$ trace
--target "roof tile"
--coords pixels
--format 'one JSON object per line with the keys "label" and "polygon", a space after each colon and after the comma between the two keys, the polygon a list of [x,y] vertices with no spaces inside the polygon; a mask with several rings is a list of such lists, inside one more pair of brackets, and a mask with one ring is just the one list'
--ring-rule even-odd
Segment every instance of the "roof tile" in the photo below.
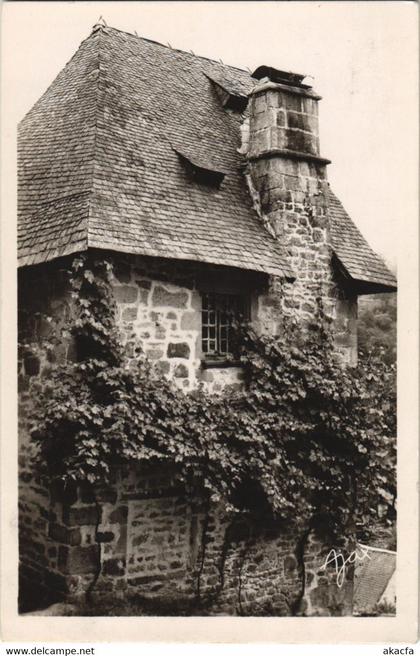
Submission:
{"label": "roof tile", "polygon": [[[19,125],[19,255],[21,265],[37,263],[92,247],[163,257],[193,260],[260,271],[281,276],[292,276],[283,247],[263,227],[254,209],[242,172],[244,161],[239,152],[241,115],[224,110],[213,89],[211,79],[222,81],[227,89],[248,95],[256,82],[248,72],[110,28],[100,28],[93,32]],[[334,249],[352,276],[371,281],[388,282],[394,279],[363,239],[339,203],[332,197]],[[185,154],[193,162],[204,162],[213,170],[227,173],[218,188],[192,181],[173,148]]]}
{"label": "roof tile", "polygon": [[359,281],[387,286],[395,289],[397,284],[395,276],[388,269],[381,258],[372,250],[335,195],[330,190],[329,197],[329,210],[331,225],[331,236],[333,248],[338,258],[352,278]]}

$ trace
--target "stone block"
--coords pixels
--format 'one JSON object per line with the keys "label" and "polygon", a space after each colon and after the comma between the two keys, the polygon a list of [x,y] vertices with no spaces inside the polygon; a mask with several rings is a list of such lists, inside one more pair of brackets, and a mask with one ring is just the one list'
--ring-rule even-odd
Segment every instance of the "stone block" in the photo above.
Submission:
{"label": "stone block", "polygon": [[265,112],[267,108],[266,96],[267,95],[263,93],[261,94],[253,97],[252,104],[252,111],[254,111],[256,115],[257,114],[263,112]]}
{"label": "stone block", "polygon": [[226,391],[235,392],[241,391],[243,388],[243,386],[239,383],[230,383],[225,386]]}
{"label": "stone block", "polygon": [[267,90],[265,96],[268,107],[273,108],[278,108],[279,106],[279,95],[276,90]]}
{"label": "stone block", "polygon": [[137,301],[138,295],[138,288],[134,286],[125,285],[121,285],[114,288],[114,297],[117,303],[133,303]]}
{"label": "stone block", "polygon": [[306,312],[313,313],[315,309],[314,305],[307,302],[306,302],[302,304],[302,310]]}
{"label": "stone block", "polygon": [[155,323],[155,325],[160,325],[164,319],[164,313],[162,312],[151,311],[150,316],[151,321]]}
{"label": "stone block", "polygon": [[305,152],[311,154],[317,154],[316,143],[316,138],[306,132],[299,130],[296,129],[292,130],[287,130],[287,139],[285,143],[285,147],[291,150],[301,152]]}
{"label": "stone block", "polygon": [[201,312],[202,308],[202,300],[201,296],[199,292],[195,290],[193,290],[191,296],[191,305],[192,309],[197,310],[195,311]]}
{"label": "stone block", "polygon": [[59,570],[63,572],[67,572],[68,565],[68,561],[69,547],[67,546],[60,545],[58,551],[58,559],[57,563]]}
{"label": "stone block", "polygon": [[137,535],[132,540],[132,545],[133,547],[137,547],[143,544],[148,541],[149,537],[148,534],[139,534]]}
{"label": "stone block", "polygon": [[144,305],[148,305],[149,293],[147,290],[140,289],[140,304]]}
{"label": "stone block", "polygon": [[[291,175],[285,174],[283,177],[283,183],[286,191],[302,191],[302,187],[305,183],[304,179],[303,179],[298,176]],[[294,220],[295,217],[290,217]]]}
{"label": "stone block", "polygon": [[102,571],[103,575],[114,576],[123,576],[125,573],[126,563],[126,559],[113,558],[111,559],[105,560],[102,566]]}
{"label": "stone block", "polygon": [[287,148],[288,138],[288,131],[282,127],[277,126],[270,129],[270,148]]}
{"label": "stone block", "polygon": [[320,610],[325,611],[328,607],[330,600],[330,598],[328,586],[319,586],[315,588],[311,591],[309,595],[312,607],[315,611]]}
{"label": "stone block", "polygon": [[111,542],[113,541],[115,537],[114,533],[110,531],[106,531],[102,532],[103,531],[98,531],[96,537],[96,541],[99,543],[106,543]]}
{"label": "stone block", "polygon": [[109,521],[112,525],[113,523],[117,524],[122,524],[126,523],[128,515],[128,507],[126,506],[119,506],[112,511],[109,516]]}
{"label": "stone block", "polygon": [[277,126],[281,127],[285,127],[286,125],[286,114],[284,110],[282,109],[280,109],[276,114],[276,122]]}
{"label": "stone block", "polygon": [[67,562],[67,568],[69,573],[73,574],[88,574],[96,572],[98,565],[98,545],[91,545],[89,546],[80,546],[69,548]]}
{"label": "stone block", "polygon": [[201,375],[201,380],[207,383],[213,382],[214,380],[214,373],[209,370],[204,370]]}
{"label": "stone block", "polygon": [[199,330],[201,323],[201,315],[197,312],[186,312],[182,314],[181,323],[181,330]]}
{"label": "stone block", "polygon": [[267,151],[271,147],[270,134],[269,129],[264,129],[254,133],[251,142],[252,146],[251,155],[259,154],[259,153]]}
{"label": "stone block", "polygon": [[168,374],[170,370],[170,366],[169,362],[164,360],[160,360],[160,361],[156,363],[156,369],[163,375],[164,375]]}
{"label": "stone block", "polygon": [[177,378],[188,378],[189,372],[186,366],[182,364],[178,364],[174,371],[174,377]]}
{"label": "stone block", "polygon": [[49,530],[48,532],[49,538],[57,542],[60,542],[67,545],[73,545],[71,546],[79,545],[81,541],[81,534],[79,528],[69,529],[68,527],[54,523],[49,524]]}
{"label": "stone block", "polygon": [[299,112],[303,111],[305,99],[301,96],[297,95],[293,95],[284,91],[279,91],[279,107],[282,107],[286,109]]}
{"label": "stone block", "polygon": [[324,232],[320,229],[319,228],[315,228],[313,231],[312,236],[314,242],[319,243],[324,242],[325,240]]}
{"label": "stone block", "polygon": [[283,562],[284,570],[286,572],[291,572],[296,569],[297,565],[296,559],[292,556],[286,556]]}
{"label": "stone block", "polygon": [[123,310],[122,315],[122,320],[127,321],[134,321],[137,319],[137,315],[138,311],[137,307],[128,307]]}
{"label": "stone block", "polygon": [[160,340],[164,340],[166,336],[166,329],[162,326],[157,326],[155,332],[155,336],[154,334],[155,339]]}
{"label": "stone block", "polygon": [[292,111],[287,111],[287,119],[288,127],[294,129],[298,129],[308,131],[310,131],[310,127],[307,120],[307,116],[301,113]]}
{"label": "stone block", "polygon": [[[148,357],[153,360],[158,360],[164,356],[164,352],[162,350],[153,348],[151,349],[147,349],[146,352],[147,357]],[[176,357],[174,356],[170,356],[169,354],[169,357]]]}
{"label": "stone block", "polygon": [[253,123],[253,128],[258,131],[266,128],[270,125],[270,121],[269,117],[268,112],[261,112],[257,114],[256,113]]}
{"label": "stone block", "polygon": [[40,360],[37,356],[33,355],[26,355],[24,358],[24,366],[26,375],[31,376],[37,376],[40,371]]}
{"label": "stone block", "polygon": [[[79,507],[69,507],[67,506],[63,508],[63,522],[68,525],[72,526],[95,525],[97,521],[98,513],[97,509],[95,505]],[[101,509],[99,509],[100,515],[101,513]]]}
{"label": "stone block", "polygon": [[158,285],[154,288],[152,296],[152,303],[154,307],[166,306],[178,308],[186,308],[188,301],[188,293],[183,291],[175,292],[171,292],[167,290],[163,287]]}
{"label": "stone block", "polygon": [[115,542],[115,546],[114,550],[115,554],[126,554],[127,550],[127,527],[128,526],[124,525],[120,527],[120,534],[116,543]]}
{"label": "stone block", "polygon": [[184,342],[178,343],[168,343],[167,356],[169,358],[181,358],[188,359],[190,356],[190,348],[188,344]]}
{"label": "stone block", "polygon": [[160,581],[162,577],[159,575],[142,575],[144,576],[139,576],[128,579],[128,581],[129,585],[135,587],[145,585],[149,583],[154,583]]}

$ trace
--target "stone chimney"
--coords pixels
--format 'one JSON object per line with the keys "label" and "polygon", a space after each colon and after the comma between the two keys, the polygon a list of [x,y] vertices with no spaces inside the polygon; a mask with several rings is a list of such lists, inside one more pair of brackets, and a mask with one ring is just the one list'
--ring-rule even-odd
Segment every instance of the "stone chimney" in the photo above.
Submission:
{"label": "stone chimney", "polygon": [[308,86],[302,83],[304,76],[284,72],[264,66],[257,69],[252,75],[260,80],[250,93],[249,112],[249,142],[245,145],[248,162],[246,177],[256,208],[268,231],[280,240],[289,256],[290,266],[296,277],[293,283],[276,283],[283,288],[276,291],[281,296],[282,310],[309,321],[313,317],[318,299],[322,299],[325,311],[333,316],[335,304],[329,233],[326,166],[330,161],[320,156],[318,129],[318,104],[320,97]]}

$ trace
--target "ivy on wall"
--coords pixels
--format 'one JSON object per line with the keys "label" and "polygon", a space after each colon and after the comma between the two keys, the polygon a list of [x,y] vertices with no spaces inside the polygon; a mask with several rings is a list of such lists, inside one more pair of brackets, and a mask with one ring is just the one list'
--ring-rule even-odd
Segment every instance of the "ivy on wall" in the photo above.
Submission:
{"label": "ivy on wall", "polygon": [[368,524],[379,503],[391,503],[395,495],[395,369],[373,357],[361,360],[357,367],[345,367],[335,354],[330,324],[320,308],[311,328],[303,333],[298,324],[286,319],[279,337],[257,336],[250,325],[237,326],[237,349],[247,378],[244,391],[211,396],[200,389],[185,395],[153,368],[137,343],[129,357],[117,329],[111,285],[112,264],[103,258],[76,257],[68,274],[75,308],[66,330],[73,340],[77,356],[71,361],[54,365],[35,399],[31,433],[38,446],[38,460],[49,480],[100,485],[109,482],[113,469],[120,464],[174,462],[187,491],[199,491],[208,501],[222,504],[231,513],[254,513],[306,521],[317,518],[338,534],[353,520]]}

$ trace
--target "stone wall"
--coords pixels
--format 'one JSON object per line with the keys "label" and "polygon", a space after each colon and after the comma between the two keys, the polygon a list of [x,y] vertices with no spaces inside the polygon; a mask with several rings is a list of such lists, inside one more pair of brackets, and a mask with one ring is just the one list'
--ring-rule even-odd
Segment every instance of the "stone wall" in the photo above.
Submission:
{"label": "stone wall", "polygon": [[175,472],[162,468],[158,471],[141,469],[117,472],[114,485],[110,489],[98,491],[95,499],[87,492],[79,489],[65,502],[53,497],[49,513],[48,545],[48,565],[43,577],[47,585],[52,583],[56,594],[57,586],[68,601],[78,601],[95,580],[94,599],[133,597],[158,614],[170,609],[185,614],[274,615],[337,615],[351,613],[351,580],[341,589],[337,587],[333,569],[326,573],[321,569],[330,546],[311,535],[306,536],[304,527],[297,525],[291,526],[262,517],[237,520],[229,519],[217,506],[205,508],[202,500],[188,500],[178,484]]}
{"label": "stone wall", "polygon": [[335,320],[337,332],[337,346],[347,362],[355,363],[357,359],[357,335],[354,317],[356,298],[343,298],[342,282],[334,269],[330,236],[326,165],[329,161],[320,157],[318,129],[318,96],[310,89],[273,83],[264,78],[251,92],[249,108],[249,127],[241,151],[248,159],[247,181],[257,211],[267,230],[281,242],[289,259],[289,265],[297,278],[292,282],[273,280],[271,298],[262,300],[266,316],[275,313],[280,305],[283,313],[298,316],[303,325],[311,323],[320,302],[325,313]]}
{"label": "stone wall", "polygon": [[228,269],[179,262],[156,260],[149,258],[119,256],[116,262],[113,290],[118,309],[117,318],[127,349],[132,349],[140,342],[147,356],[164,375],[173,380],[183,391],[191,391],[201,382],[209,392],[219,392],[227,388],[236,388],[241,385],[242,373],[239,367],[214,367],[206,369],[201,347],[201,325],[202,291],[212,290],[239,293],[249,289],[250,296],[257,298],[258,290],[267,284],[266,277],[256,276],[246,272],[241,275]]}
{"label": "stone wall", "polygon": [[[72,301],[64,272],[69,263],[67,259],[21,270],[19,279],[20,337],[33,343],[32,351],[21,349],[19,353],[19,423],[21,596],[26,610],[63,597],[81,597],[98,576],[95,588],[99,594],[125,595],[129,593],[191,606],[196,610],[200,603],[204,612],[238,614],[289,614],[296,612],[299,600],[301,612],[330,614],[336,606],[339,613],[349,608],[349,586],[345,595],[316,570],[326,549],[325,543],[311,545],[306,556],[307,566],[298,556],[304,528],[254,520],[232,525],[218,508],[204,509],[202,500],[187,500],[175,477],[164,470],[116,472],[114,485],[110,489],[97,492],[97,502],[84,490],[68,491],[46,490],[33,468],[33,450],[28,436],[32,399],[42,388],[52,363],[75,359],[77,354],[69,335],[62,330],[72,313]],[[116,255],[113,289],[117,305],[117,319],[128,353],[140,341],[148,357],[183,390],[188,391],[201,382],[211,393],[242,385],[242,370],[238,367],[205,369],[202,365],[200,315],[202,290],[233,291],[244,288],[251,291],[251,317],[260,330],[275,331],[281,311],[288,308],[283,292],[284,283],[259,275],[194,264]],[[55,349],[46,351],[44,341],[53,331],[58,337]],[[329,591],[321,600],[319,589]]]}
{"label": "stone wall", "polygon": [[[64,582],[53,566],[59,557],[58,546],[50,532],[50,494],[38,475],[34,466],[35,449],[29,438],[29,428],[31,416],[32,400],[42,388],[53,362],[63,362],[74,357],[74,346],[61,333],[71,313],[72,302],[64,271],[65,263],[59,262],[52,265],[33,267],[19,272],[18,297],[18,322],[19,332],[18,369],[19,491],[19,541],[20,563],[20,589],[28,601],[60,598],[64,590]],[[60,336],[54,351],[45,350],[45,340],[55,334]],[[23,347],[25,340],[31,343],[31,349]]]}
{"label": "stone wall", "polygon": [[357,364],[358,356],[357,324],[358,308],[358,298],[350,293],[347,295],[343,292],[338,295],[335,307],[335,340],[337,349],[346,363],[353,366]]}
{"label": "stone wall", "polygon": [[[90,529],[74,526],[71,512],[65,523],[56,507],[51,509],[50,494],[34,471],[33,463],[35,452],[29,437],[32,398],[41,390],[53,363],[62,363],[77,358],[75,346],[66,330],[66,323],[71,316],[73,304],[66,274],[71,259],[65,259],[21,270],[19,277],[19,334],[18,375],[19,397],[19,522],[20,529],[21,585],[27,599],[41,600],[63,594],[64,589],[77,590],[77,578],[71,578],[70,571],[84,568],[96,549]],[[153,363],[183,390],[188,391],[200,383],[211,393],[242,386],[242,370],[236,367],[206,369],[202,367],[201,338],[201,289],[237,291],[244,285],[255,292],[267,282],[259,276],[195,264],[120,255],[114,257],[115,271],[113,290],[117,308],[117,320],[128,354],[139,342]],[[55,335],[56,345],[52,350],[45,349],[45,340]],[[112,548],[118,555],[122,541],[104,547],[104,554]],[[25,340],[32,345],[30,349],[21,346]]]}

